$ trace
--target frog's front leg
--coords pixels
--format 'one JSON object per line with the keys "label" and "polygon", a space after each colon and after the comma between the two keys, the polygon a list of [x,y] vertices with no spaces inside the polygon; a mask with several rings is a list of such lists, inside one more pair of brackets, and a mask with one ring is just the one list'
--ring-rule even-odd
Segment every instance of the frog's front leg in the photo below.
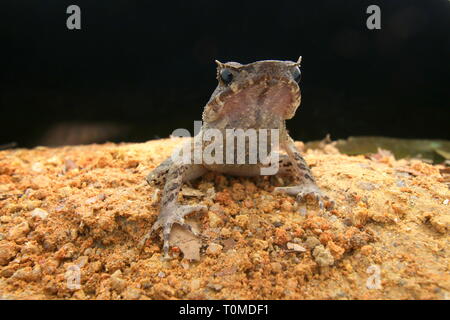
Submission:
{"label": "frog's front leg", "polygon": [[[310,197],[316,200],[321,210],[323,210],[324,206],[323,200],[330,200],[328,196],[324,195],[323,193],[317,185],[309,167],[304,159],[296,147],[292,139],[289,137],[285,145],[288,156],[280,159],[281,168],[295,176],[299,182],[296,186],[281,187],[275,188],[275,193],[284,193],[295,196],[297,201],[300,201],[308,197]],[[333,201],[329,202],[333,205]]]}
{"label": "frog's front leg", "polygon": [[191,227],[190,225],[185,222],[184,217],[189,214],[196,211],[205,211],[207,207],[203,205],[180,205],[177,201],[178,195],[181,189],[183,182],[197,178],[205,173],[206,169],[200,165],[194,164],[186,164],[173,162],[172,160],[166,160],[164,166],[168,166],[167,172],[165,175],[165,182],[160,207],[160,212],[157,220],[152,227],[150,233],[143,239],[143,243],[149,238],[152,233],[162,227],[164,244],[163,247],[165,257],[168,257],[169,243],[169,238],[172,227],[174,224],[178,224],[192,232],[196,235],[198,235]]}

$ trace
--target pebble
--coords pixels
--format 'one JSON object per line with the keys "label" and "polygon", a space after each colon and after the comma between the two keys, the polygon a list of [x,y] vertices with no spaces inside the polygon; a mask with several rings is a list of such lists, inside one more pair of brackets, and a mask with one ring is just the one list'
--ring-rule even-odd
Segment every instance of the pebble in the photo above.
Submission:
{"label": "pebble", "polygon": [[282,265],[278,262],[273,262],[272,264],[271,262],[271,266],[270,264],[273,273],[278,273],[282,271]]}
{"label": "pebble", "polygon": [[210,255],[216,255],[220,254],[223,248],[221,245],[214,243],[210,243],[206,251],[207,254]]}
{"label": "pebble", "polygon": [[206,286],[209,288],[213,289],[215,291],[220,291],[223,287],[223,285],[219,284],[210,283]]}
{"label": "pebble", "polygon": [[141,296],[141,292],[139,289],[135,288],[128,288],[124,293],[123,295],[124,299],[129,300],[136,300],[140,298]]}
{"label": "pebble", "polygon": [[9,239],[14,240],[15,240],[22,237],[27,235],[30,231],[30,228],[28,222],[25,221],[11,228],[9,232]]}
{"label": "pebble", "polygon": [[320,241],[317,238],[313,237],[308,237],[305,243],[306,246],[311,249],[315,248],[318,245],[320,245]]}
{"label": "pebble", "polygon": [[41,218],[39,219],[45,220],[47,218],[48,214],[49,213],[45,210],[39,208],[35,208],[31,213],[31,216],[34,217]]}
{"label": "pebble", "polygon": [[43,188],[43,189],[47,188],[51,185],[52,181],[48,177],[43,175],[40,175],[33,178],[32,177],[31,183],[31,187],[34,189],[38,189]]}
{"label": "pebble", "polygon": [[74,161],[73,161],[70,159],[66,159],[64,164],[64,168],[65,172],[68,172],[69,171],[77,168],[77,166]]}
{"label": "pebble", "polygon": [[33,163],[32,167],[32,171],[37,172],[39,173],[43,171],[44,167],[43,167],[42,163],[38,162],[34,162],[36,163]]}
{"label": "pebble", "polygon": [[124,290],[126,286],[126,282],[125,280],[121,278],[122,273],[120,270],[116,270],[111,276],[111,287],[118,292],[120,292]]}
{"label": "pebble", "polygon": [[334,264],[334,259],[329,250],[327,249],[322,245],[319,245],[314,248],[313,255],[315,259],[319,266],[323,267],[328,266],[330,266]]}
{"label": "pebble", "polygon": [[304,252],[308,251],[302,246],[298,244],[289,242],[288,244],[287,242],[287,247],[289,250],[293,250],[297,252]]}
{"label": "pebble", "polygon": [[193,279],[192,281],[191,279],[190,288],[193,292],[194,291],[199,289],[201,285],[201,280],[199,279]]}
{"label": "pebble", "polygon": [[209,223],[210,227],[215,228],[223,225],[223,220],[215,213],[211,211],[209,212],[208,213]]}
{"label": "pebble", "polygon": [[12,278],[29,282],[33,281],[37,281],[41,276],[41,269],[38,265],[32,269],[31,267],[25,267],[18,270],[12,275]]}
{"label": "pebble", "polygon": [[17,248],[16,247],[13,243],[5,241],[6,242],[0,243],[0,266],[3,265],[7,265],[11,259],[12,260],[14,258],[17,252]]}
{"label": "pebble", "polygon": [[434,229],[440,233],[444,234],[450,231],[450,215],[438,215],[440,216],[436,216],[430,219],[431,224],[434,228]]}

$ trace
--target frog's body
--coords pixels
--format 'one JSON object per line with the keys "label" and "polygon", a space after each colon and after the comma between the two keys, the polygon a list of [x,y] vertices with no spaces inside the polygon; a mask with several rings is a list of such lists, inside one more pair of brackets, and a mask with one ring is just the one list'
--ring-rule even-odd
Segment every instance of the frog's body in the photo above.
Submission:
{"label": "frog's body", "polygon": [[[203,114],[203,125],[199,135],[201,136],[211,128],[222,133],[222,146],[226,146],[227,134],[227,129],[260,130],[278,129],[279,147],[287,153],[279,156],[278,164],[279,169],[277,173],[294,176],[299,184],[295,186],[276,188],[275,192],[284,192],[297,196],[298,201],[307,196],[313,196],[323,209],[322,198],[326,198],[317,186],[308,166],[288,134],[285,125],[285,120],[292,118],[301,100],[300,89],[298,85],[300,78],[300,58],[297,62],[268,60],[244,65],[235,62],[223,63],[218,62],[217,76],[219,83],[205,107]],[[239,164],[234,161],[231,165],[224,162],[210,164],[178,161],[171,157],[166,160],[150,173],[147,178],[148,183],[164,186],[159,217],[153,226],[152,231],[163,227],[164,251],[167,256],[169,245],[169,237],[172,226],[176,223],[193,231],[189,225],[185,223],[184,218],[187,214],[197,211],[205,211],[207,207],[200,205],[184,206],[177,203],[177,197],[183,182],[197,178],[209,170],[240,176],[252,176],[261,175],[261,167],[268,167],[260,162]],[[194,142],[188,142],[189,146],[194,154]],[[244,151],[247,161],[249,152],[247,145]],[[268,153],[272,151],[268,142]],[[234,156],[236,161],[238,149]],[[270,133],[267,140],[270,141]]]}

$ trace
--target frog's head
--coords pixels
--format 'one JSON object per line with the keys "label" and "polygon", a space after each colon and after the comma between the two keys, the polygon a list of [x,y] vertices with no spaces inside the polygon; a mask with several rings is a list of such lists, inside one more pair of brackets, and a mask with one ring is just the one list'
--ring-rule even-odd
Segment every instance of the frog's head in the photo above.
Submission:
{"label": "frog's head", "polygon": [[300,66],[301,56],[297,62],[270,60],[260,61],[244,65],[236,62],[222,63],[216,60],[218,85],[206,106],[203,115],[204,121],[209,123],[226,118],[235,123],[241,119],[246,119],[250,123],[264,123],[266,119],[273,118],[284,120],[292,118],[301,100],[300,88],[298,84],[301,76]]}

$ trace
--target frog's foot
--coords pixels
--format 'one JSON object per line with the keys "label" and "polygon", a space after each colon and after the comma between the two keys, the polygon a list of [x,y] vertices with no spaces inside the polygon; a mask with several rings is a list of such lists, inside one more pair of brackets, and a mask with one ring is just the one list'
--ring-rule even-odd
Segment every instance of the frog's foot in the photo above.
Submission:
{"label": "frog's foot", "polygon": [[198,232],[193,229],[192,226],[186,223],[184,217],[189,214],[193,212],[200,211],[206,211],[207,207],[203,205],[173,205],[160,209],[162,210],[157,221],[153,225],[150,231],[141,241],[141,246],[151,237],[152,233],[162,227],[163,233],[163,245],[164,257],[168,259],[168,253],[170,244],[169,241],[170,233],[174,224],[177,224],[185,228],[191,232],[196,236],[201,236]]}
{"label": "frog's foot", "polygon": [[274,192],[277,193],[287,193],[285,194],[296,196],[296,201],[299,202],[308,198],[314,199],[320,207],[320,211],[324,209],[324,200],[329,201],[331,209],[334,205],[334,201],[330,199],[327,195],[324,195],[320,189],[314,184],[306,184],[304,185],[293,186],[285,187],[279,187],[275,188]]}

